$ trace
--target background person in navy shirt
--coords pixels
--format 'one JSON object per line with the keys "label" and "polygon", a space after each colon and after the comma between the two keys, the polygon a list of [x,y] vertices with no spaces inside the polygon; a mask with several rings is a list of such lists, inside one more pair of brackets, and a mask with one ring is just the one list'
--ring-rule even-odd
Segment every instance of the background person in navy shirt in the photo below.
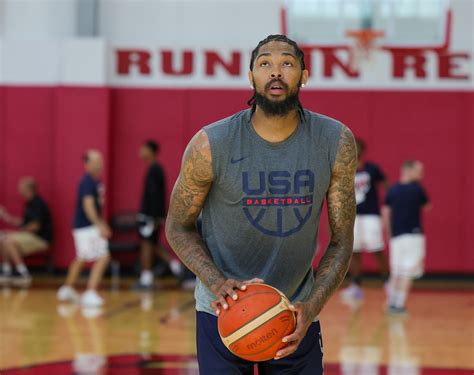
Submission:
{"label": "background person in navy shirt", "polygon": [[384,281],[388,280],[388,267],[386,257],[383,251],[385,247],[383,237],[383,229],[379,206],[378,191],[381,186],[387,187],[388,185],[386,178],[379,166],[369,161],[365,160],[366,145],[361,139],[357,138],[356,143],[358,155],[358,168],[355,177],[356,211],[356,216],[354,228],[354,247],[350,270],[351,282],[350,286],[343,290],[342,295],[343,300],[350,303],[360,301],[363,297],[361,286],[362,282],[361,264],[363,251],[374,254]]}
{"label": "background person in navy shirt", "polygon": [[400,182],[390,187],[387,193],[383,210],[384,222],[390,238],[390,278],[388,292],[388,313],[402,314],[406,311],[405,304],[413,279],[422,276],[425,254],[425,239],[422,226],[422,209],[429,207],[429,200],[426,193],[420,183],[423,177],[424,170],[422,162],[415,160],[408,160],[402,164]]}
{"label": "background person in navy shirt", "polygon": [[81,179],[78,190],[75,214],[73,220],[73,234],[76,251],[76,257],[69,267],[66,283],[58,291],[57,298],[62,301],[74,301],[79,298],[73,287],[85,262],[94,262],[90,275],[86,291],[81,298],[81,305],[96,307],[103,305],[103,300],[97,293],[97,289],[109,260],[108,243],[107,239],[111,237],[111,230],[101,216],[104,197],[104,189],[100,179],[103,168],[103,161],[101,153],[95,150],[88,150],[83,158],[86,173]]}
{"label": "background person in navy shirt", "polygon": [[[15,231],[10,231],[3,235],[0,234],[0,253],[3,257],[4,262],[0,271],[0,284],[12,284],[15,286],[28,286],[31,282],[31,276],[24,262],[23,258],[36,252],[46,250],[50,245],[52,238],[52,222],[50,212],[46,203],[38,193],[36,181],[31,177],[23,177],[19,182],[18,187],[18,191],[25,201],[25,205],[22,219],[12,215],[4,208],[0,205],[0,219],[17,228]],[[16,266],[13,270],[11,266],[10,260]]]}

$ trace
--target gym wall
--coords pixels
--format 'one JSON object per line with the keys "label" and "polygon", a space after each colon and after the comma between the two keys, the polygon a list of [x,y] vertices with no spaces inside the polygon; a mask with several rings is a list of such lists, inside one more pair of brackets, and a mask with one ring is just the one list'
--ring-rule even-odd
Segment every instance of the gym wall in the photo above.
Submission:
{"label": "gym wall", "polygon": [[[192,135],[203,126],[245,108],[251,92],[246,80],[250,51],[267,34],[281,32],[281,1],[269,10],[268,2],[260,1],[239,5],[232,2],[218,2],[210,15],[203,2],[195,1],[180,13],[167,2],[143,2],[141,7],[133,6],[133,2],[101,2],[96,35],[80,36],[77,32],[75,1],[69,1],[59,10],[48,1],[42,2],[43,10],[21,25],[7,21],[19,10],[19,4],[25,2],[6,1],[0,5],[0,159],[0,203],[19,215],[23,203],[17,193],[17,182],[22,175],[37,177],[41,193],[50,204],[54,218],[55,240],[52,249],[56,268],[65,268],[74,255],[70,230],[77,186],[82,173],[81,156],[87,148],[96,148],[104,152],[107,215],[138,207],[145,167],[138,157],[138,148],[145,138],[156,138],[161,144],[160,160],[166,170],[168,195],[179,172],[182,152]],[[380,164],[392,183],[397,181],[400,163],[411,157],[425,162],[426,174],[424,184],[433,203],[433,210],[424,216],[428,244],[427,271],[434,273],[468,273],[474,271],[473,240],[470,231],[474,224],[474,152],[470,142],[474,135],[473,38],[472,2],[459,0],[452,2],[452,28],[448,46],[439,50],[428,48],[388,50],[380,52],[385,65],[372,71],[361,72],[359,77],[349,77],[341,65],[347,68],[346,49],[329,52],[321,48],[309,48],[313,73],[309,85],[302,92],[302,103],[309,109],[335,118],[343,122],[368,143],[368,158]],[[323,223],[320,233],[322,246],[327,242],[327,231]],[[417,56],[426,59],[425,63],[416,67]],[[407,60],[398,61],[400,52]]]}

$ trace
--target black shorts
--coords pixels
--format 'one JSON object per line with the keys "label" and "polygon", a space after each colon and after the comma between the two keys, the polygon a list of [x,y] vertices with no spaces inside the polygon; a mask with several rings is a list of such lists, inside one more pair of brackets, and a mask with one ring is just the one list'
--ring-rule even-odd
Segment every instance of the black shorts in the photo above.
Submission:
{"label": "black shorts", "polygon": [[[207,313],[201,312],[197,312],[196,321],[197,350],[199,367],[200,374],[211,375],[233,374],[246,375],[254,375],[253,363],[239,358],[230,352],[224,345],[218,333],[217,324],[217,317]],[[309,328],[305,337],[295,353],[279,360],[272,360],[258,363],[259,375],[295,374],[294,375],[323,375],[323,363],[322,342],[319,322],[313,322]]]}
{"label": "black shorts", "polygon": [[139,237],[143,240],[151,242],[156,243],[158,242],[161,231],[161,226],[157,224],[154,218],[140,214],[137,218],[137,226]]}

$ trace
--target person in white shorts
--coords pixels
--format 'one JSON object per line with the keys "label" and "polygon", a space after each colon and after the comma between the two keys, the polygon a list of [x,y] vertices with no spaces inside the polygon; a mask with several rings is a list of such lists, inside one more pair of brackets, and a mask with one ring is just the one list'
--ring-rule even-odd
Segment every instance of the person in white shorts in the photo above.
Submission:
{"label": "person in white shorts", "polygon": [[69,267],[66,283],[58,291],[57,296],[60,301],[75,301],[80,298],[74,289],[74,285],[80,273],[85,262],[94,262],[87,285],[87,291],[81,296],[81,304],[96,307],[103,305],[103,299],[98,295],[97,290],[109,260],[108,240],[111,236],[111,231],[108,225],[101,217],[101,208],[103,204],[103,186],[100,180],[103,168],[103,161],[101,153],[95,150],[88,150],[83,158],[86,173],[80,181],[73,224],[73,237],[77,255]]}
{"label": "person in white shorts", "polygon": [[358,156],[358,168],[355,177],[356,211],[356,216],[354,230],[354,248],[350,271],[350,285],[342,291],[342,299],[351,302],[363,299],[363,293],[361,288],[363,276],[361,271],[362,253],[365,251],[374,255],[379,267],[383,280],[387,282],[388,276],[388,267],[386,258],[384,252],[383,230],[378,197],[378,190],[381,186],[387,187],[387,181],[385,176],[379,166],[369,161],[365,160],[365,152],[366,148],[365,143],[357,137],[356,141]]}
{"label": "person in white shorts", "polygon": [[390,237],[390,278],[388,292],[388,304],[387,311],[392,314],[404,314],[406,310],[406,301],[413,279],[421,277],[423,272],[425,253],[425,238],[422,227],[422,209],[430,207],[428,196],[420,183],[423,177],[423,164],[416,160],[408,160],[402,164],[400,182],[390,187],[387,193],[383,210],[384,222]]}

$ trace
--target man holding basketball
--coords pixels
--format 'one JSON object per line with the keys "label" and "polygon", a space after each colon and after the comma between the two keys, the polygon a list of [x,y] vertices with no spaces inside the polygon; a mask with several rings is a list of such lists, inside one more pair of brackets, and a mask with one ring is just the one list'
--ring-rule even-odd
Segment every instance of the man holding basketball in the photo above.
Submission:
{"label": "man holding basketball", "polygon": [[[228,306],[224,297],[237,298],[236,289],[245,290],[247,282],[262,280],[281,291],[292,301],[297,323],[295,332],[282,340],[289,345],[277,353],[274,360],[259,363],[259,374],[322,374],[322,353],[318,315],[325,304],[341,283],[347,271],[352,252],[355,211],[354,178],[357,162],[354,138],[349,129],[333,119],[303,109],[299,101],[299,91],[308,79],[303,53],[296,43],[282,35],[271,35],[259,43],[252,53],[249,78],[254,94],[248,103],[253,107],[204,128],[195,135],[184,153],[181,172],[173,190],[166,227],[168,241],[181,259],[199,278],[196,290],[198,360],[201,374],[253,374],[253,364],[231,354],[221,341],[217,329],[217,315]],[[327,200],[331,240],[316,272],[311,269],[317,242],[317,230],[325,196]],[[202,237],[196,232],[196,219],[202,211]]]}

